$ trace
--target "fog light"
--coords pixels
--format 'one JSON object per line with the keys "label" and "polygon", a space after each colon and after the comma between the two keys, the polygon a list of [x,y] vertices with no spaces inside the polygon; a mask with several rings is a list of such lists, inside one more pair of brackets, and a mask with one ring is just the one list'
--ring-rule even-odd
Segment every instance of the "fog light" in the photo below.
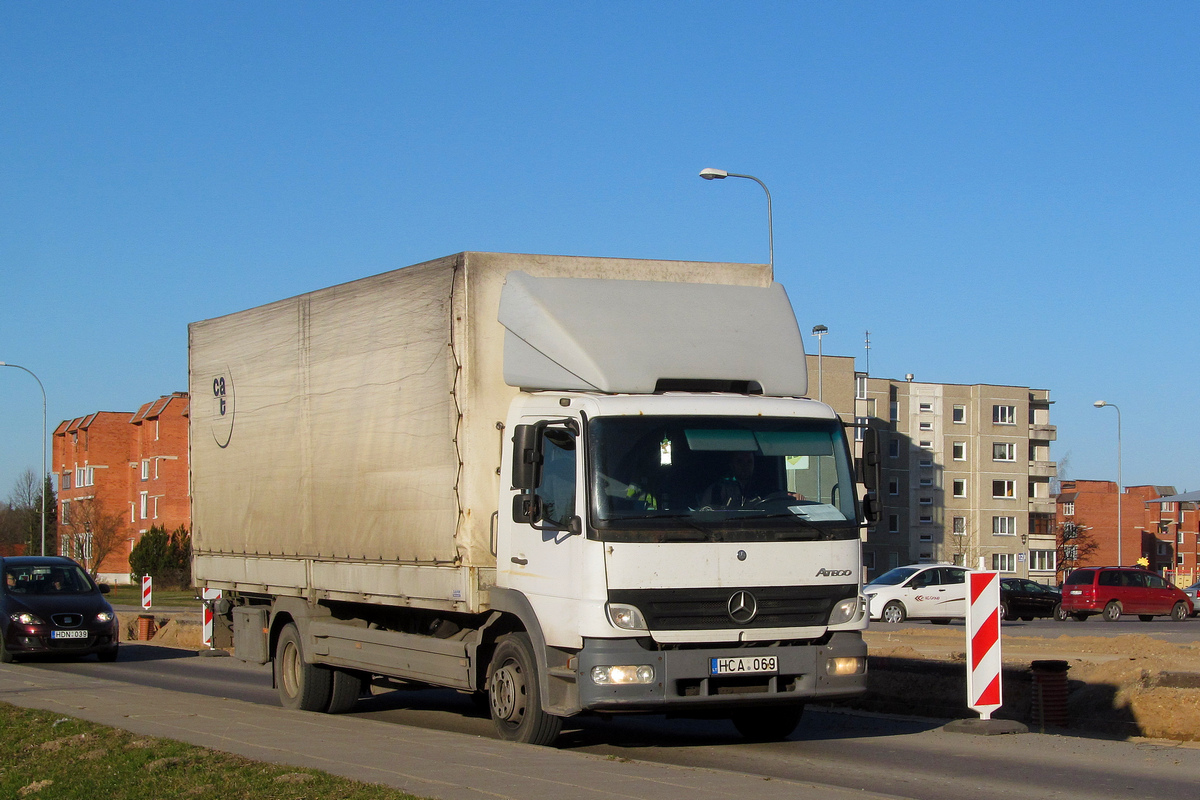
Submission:
{"label": "fog light", "polygon": [[836,625],[852,621],[858,617],[860,607],[862,603],[861,598],[856,597],[844,600],[835,605],[831,612],[828,625]]}
{"label": "fog light", "polygon": [[610,620],[615,627],[626,630],[647,630],[647,625],[641,611],[634,606],[626,604],[608,603],[607,609]]}
{"label": "fog light", "polygon": [[826,674],[833,676],[840,676],[864,673],[866,668],[866,659],[858,657],[835,657],[827,659],[826,668]]}
{"label": "fog light", "polygon": [[649,684],[654,682],[654,668],[649,665],[640,665],[636,666],[628,665],[626,666],[599,666],[593,667],[591,674],[593,682],[599,685],[635,684]]}

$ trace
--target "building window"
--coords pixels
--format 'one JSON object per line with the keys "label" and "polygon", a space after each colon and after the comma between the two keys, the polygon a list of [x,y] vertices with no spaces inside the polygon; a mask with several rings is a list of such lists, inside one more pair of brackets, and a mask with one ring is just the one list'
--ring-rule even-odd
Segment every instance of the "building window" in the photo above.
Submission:
{"label": "building window", "polygon": [[1015,406],[999,405],[993,405],[993,424],[1015,425],[1016,421]]}
{"label": "building window", "polygon": [[933,466],[933,462],[932,458],[926,457],[919,459],[919,466],[925,468],[930,468]]}
{"label": "building window", "polygon": [[889,405],[889,418],[891,422],[896,422],[899,418],[899,405],[898,401],[891,401]]}
{"label": "building window", "polygon": [[953,442],[952,447],[952,459],[958,461],[966,461],[966,442]]}
{"label": "building window", "polygon": [[60,490],[67,490],[71,489],[71,471],[65,471],[61,473],[60,482]]}
{"label": "building window", "polygon": [[992,494],[993,498],[1015,498],[1015,481],[1009,480],[992,480],[993,485]]}
{"label": "building window", "polygon": [[867,399],[867,375],[857,375],[855,381],[856,384],[855,399],[859,400],[863,400]]}
{"label": "building window", "polygon": [[1016,518],[1011,516],[993,516],[993,535],[1016,535]]}
{"label": "building window", "polygon": [[888,487],[889,495],[894,496],[898,496],[900,492],[899,491],[899,482],[898,478],[890,478],[888,483]]}
{"label": "building window", "polygon": [[932,449],[933,445],[932,440],[920,440],[918,445],[922,448],[927,449]]}
{"label": "building window", "polygon": [[81,467],[75,467],[75,485],[78,487],[82,487],[86,485],[85,480],[85,468]]}
{"label": "building window", "polygon": [[966,408],[962,405],[954,405],[952,411],[952,422],[958,424],[964,424],[966,421]]}
{"label": "building window", "polygon": [[145,481],[149,479],[150,475],[150,460],[144,459],[141,463],[141,480]]}
{"label": "building window", "polygon": [[919,424],[919,430],[924,431],[933,431],[933,423],[929,421],[920,421]]}
{"label": "building window", "polygon": [[919,482],[920,486],[927,487],[931,487],[933,484],[933,477],[921,477]]}
{"label": "building window", "polygon": [[1185,564],[1184,555],[1180,552],[1176,557],[1176,561],[1177,565],[1181,566]]}
{"label": "building window", "polygon": [[933,542],[933,537],[932,533],[924,532],[919,534],[919,541],[926,542]]}
{"label": "building window", "polygon": [[140,493],[140,519],[147,519],[149,512],[149,493],[144,491]]}
{"label": "building window", "polygon": [[1055,550],[1029,550],[1030,571],[1037,571],[1054,572],[1056,569],[1056,554]]}
{"label": "building window", "polygon": [[900,440],[894,438],[889,440],[889,458],[898,458],[900,454]]}
{"label": "building window", "polygon": [[1063,511],[1062,512],[1064,516],[1073,516],[1075,512],[1075,504],[1073,501],[1063,502],[1062,507]]}
{"label": "building window", "polygon": [[90,486],[94,485],[94,467],[89,466],[84,469],[85,475],[85,485]]}
{"label": "building window", "polygon": [[952,518],[952,530],[953,534],[961,536],[966,534],[966,518],[961,516],[956,516]]}
{"label": "building window", "polygon": [[888,529],[889,533],[899,533],[900,528],[899,515],[895,514],[889,514],[888,519]]}
{"label": "building window", "polygon": [[952,483],[952,492],[954,497],[959,498],[964,498],[967,496],[966,481],[965,479],[955,479]]}
{"label": "building window", "polygon": [[1015,554],[1011,553],[994,553],[992,556],[992,570],[1003,572],[1015,572]]}
{"label": "building window", "polygon": [[867,417],[856,417],[856,423],[854,431],[854,441],[859,442],[864,441],[866,428],[870,425],[870,419]]}
{"label": "building window", "polygon": [[993,461],[1003,461],[1010,462],[1015,461],[1015,447],[1014,443],[1008,442],[993,442]]}
{"label": "building window", "polygon": [[919,505],[933,505],[933,500],[932,496],[920,496],[919,499]]}
{"label": "building window", "polygon": [[1176,542],[1181,545],[1185,543],[1184,538],[1184,531],[1181,529],[1177,531],[1177,535]]}
{"label": "building window", "polygon": [[1078,545],[1064,545],[1063,550],[1064,560],[1068,562],[1074,562],[1078,561]]}
{"label": "building window", "polygon": [[69,514],[70,505],[69,501],[62,501],[61,507],[60,524],[70,524],[70,512]]}
{"label": "building window", "polygon": [[871,571],[875,569],[876,560],[874,551],[863,551],[863,564],[864,570]]}
{"label": "building window", "polygon": [[1161,503],[1161,513],[1165,514],[1170,513],[1174,511],[1174,502],[1168,502],[1166,503]]}
{"label": "building window", "polygon": [[925,413],[932,412],[932,403],[926,402],[920,402],[919,405],[919,411]]}

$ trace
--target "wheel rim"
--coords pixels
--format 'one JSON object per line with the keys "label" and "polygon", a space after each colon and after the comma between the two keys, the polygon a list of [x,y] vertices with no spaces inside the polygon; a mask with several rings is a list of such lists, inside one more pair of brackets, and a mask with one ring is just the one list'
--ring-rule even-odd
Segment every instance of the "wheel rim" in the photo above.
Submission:
{"label": "wheel rim", "polygon": [[495,718],[518,726],[525,714],[525,696],[523,675],[519,664],[509,661],[494,672],[490,692],[492,710]]}
{"label": "wheel rim", "polygon": [[884,609],[883,616],[885,622],[890,623],[899,623],[901,614],[899,608],[893,605],[890,605]]}
{"label": "wheel rim", "polygon": [[284,645],[281,657],[281,683],[286,694],[290,697],[295,697],[299,694],[300,678],[300,667],[298,647],[292,642],[288,641]]}

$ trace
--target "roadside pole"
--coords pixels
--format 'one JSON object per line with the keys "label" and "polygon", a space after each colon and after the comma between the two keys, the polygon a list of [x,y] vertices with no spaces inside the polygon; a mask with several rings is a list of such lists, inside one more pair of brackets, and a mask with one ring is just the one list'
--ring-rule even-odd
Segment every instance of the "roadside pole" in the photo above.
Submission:
{"label": "roadside pole", "polygon": [[142,578],[142,606],[143,610],[149,610],[152,605],[152,579],[150,575],[144,575]]}
{"label": "roadside pole", "polygon": [[966,638],[967,700],[968,706],[980,714],[980,718],[956,720],[943,726],[943,731],[989,735],[1028,732],[1028,726],[1015,721],[991,719],[991,714],[1002,706],[1002,678],[999,573],[994,571],[967,572]]}

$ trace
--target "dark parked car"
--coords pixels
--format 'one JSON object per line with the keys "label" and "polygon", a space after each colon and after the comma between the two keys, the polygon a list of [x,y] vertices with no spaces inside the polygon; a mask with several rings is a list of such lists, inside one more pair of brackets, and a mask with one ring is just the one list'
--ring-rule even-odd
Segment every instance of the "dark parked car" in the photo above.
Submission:
{"label": "dark parked car", "polygon": [[1077,569],[1069,575],[1064,583],[1062,604],[1064,612],[1080,621],[1100,612],[1107,621],[1115,621],[1125,614],[1136,614],[1142,621],[1151,621],[1155,615],[1170,615],[1173,620],[1183,620],[1193,612],[1192,603],[1184,591],[1169,583],[1159,575],[1142,569],[1127,567],[1098,567]]}
{"label": "dark parked car", "polygon": [[115,661],[118,651],[117,617],[104,595],[109,587],[96,584],[76,562],[68,558],[48,556],[0,557],[0,574],[4,575],[0,589],[0,661],[5,662],[35,654],[56,654],[68,656],[82,656],[95,653],[101,661]]}
{"label": "dark parked car", "polygon": [[1023,578],[1002,578],[1000,584],[1001,606],[1000,610],[1001,618],[1007,620],[1020,619],[1028,621],[1038,617],[1048,617],[1065,618],[1061,611],[1061,602],[1062,596],[1060,590]]}

